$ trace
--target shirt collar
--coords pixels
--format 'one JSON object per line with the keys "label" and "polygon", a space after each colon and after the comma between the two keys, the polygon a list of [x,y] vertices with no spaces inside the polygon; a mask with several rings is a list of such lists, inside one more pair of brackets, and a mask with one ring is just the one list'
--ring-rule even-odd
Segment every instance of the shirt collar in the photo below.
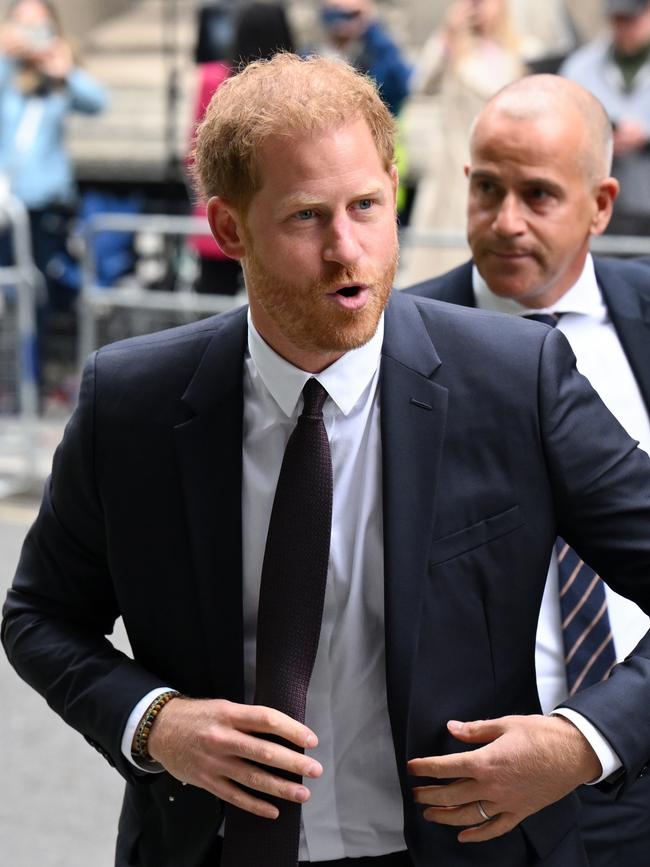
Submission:
{"label": "shirt collar", "polygon": [[277,404],[288,418],[293,414],[305,383],[313,376],[321,383],[342,413],[347,416],[356,404],[375,374],[379,366],[384,329],[384,315],[381,316],[374,336],[363,346],[349,351],[322,372],[315,375],[297,368],[279,355],[266,343],[255,328],[249,310],[248,317],[248,351],[261,380]]}
{"label": "shirt collar", "polygon": [[588,253],[582,272],[571,288],[554,303],[547,307],[533,310],[510,298],[504,298],[494,295],[474,264],[472,272],[472,284],[478,308],[521,315],[536,313],[575,313],[603,319],[605,309],[600,290],[597,283],[592,255]]}

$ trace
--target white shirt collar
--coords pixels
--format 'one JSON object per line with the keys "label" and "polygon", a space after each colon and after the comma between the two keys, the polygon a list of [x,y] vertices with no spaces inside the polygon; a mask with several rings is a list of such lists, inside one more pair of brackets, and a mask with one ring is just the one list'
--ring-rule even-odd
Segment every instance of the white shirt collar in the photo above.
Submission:
{"label": "white shirt collar", "polygon": [[545,308],[533,310],[512,299],[499,297],[492,293],[474,264],[472,272],[472,284],[478,308],[521,315],[536,313],[573,313],[586,315],[604,321],[606,310],[596,278],[592,255],[588,254],[580,276],[570,289],[553,304]]}
{"label": "white shirt collar", "polygon": [[341,358],[317,375],[299,369],[278,355],[262,338],[254,326],[249,310],[248,317],[248,351],[255,367],[267,389],[284,414],[289,417],[293,414],[305,383],[313,376],[321,383],[342,413],[347,416],[355,406],[379,367],[384,328],[384,318],[382,313],[375,335],[364,346],[346,352]]}

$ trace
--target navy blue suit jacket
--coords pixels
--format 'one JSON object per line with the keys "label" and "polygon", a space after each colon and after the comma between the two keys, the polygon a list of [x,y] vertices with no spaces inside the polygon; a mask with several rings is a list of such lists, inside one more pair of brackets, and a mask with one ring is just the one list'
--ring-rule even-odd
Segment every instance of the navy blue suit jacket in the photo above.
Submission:
{"label": "navy blue suit jacket", "polygon": [[[589,858],[590,867],[646,867],[650,856],[650,775],[642,783],[638,783],[622,794],[591,787],[580,787],[579,793],[582,804],[580,819],[582,836]],[[594,257],[596,278],[618,338],[634,374],[647,410],[650,416],[650,262],[641,260],[625,260]],[[453,270],[408,289],[408,293],[471,307],[476,306],[472,283],[472,262],[468,262]]]}
{"label": "navy blue suit jacket", "polygon": [[[388,307],[380,374],[385,566],[387,688],[394,747],[403,791],[406,840],[415,866],[448,865],[582,867],[587,863],[577,829],[578,799],[571,793],[496,841],[467,847],[456,842],[456,829],[425,822],[412,799],[406,759],[466,749],[445,730],[448,718],[476,719],[539,711],[534,666],[535,628],[551,550],[558,531],[620,591],[650,611],[650,464],[574,368],[573,357],[563,335],[538,324],[393,293]],[[167,774],[142,778],[120,753],[120,738],[131,709],[149,689],[167,682],[188,695],[242,700],[241,454],[246,313],[243,309],[180,328],[111,345],[94,353],[86,367],[78,406],[57,452],[39,516],[28,535],[4,610],[3,642],[14,667],[127,778],[119,833],[117,865],[212,867],[222,805],[206,792],[180,783]],[[646,769],[650,752],[650,638],[608,681],[580,694],[569,703],[596,724],[617,750],[625,768],[616,786],[624,791]],[[121,614],[135,655],[132,661],[116,651],[104,637]]]}

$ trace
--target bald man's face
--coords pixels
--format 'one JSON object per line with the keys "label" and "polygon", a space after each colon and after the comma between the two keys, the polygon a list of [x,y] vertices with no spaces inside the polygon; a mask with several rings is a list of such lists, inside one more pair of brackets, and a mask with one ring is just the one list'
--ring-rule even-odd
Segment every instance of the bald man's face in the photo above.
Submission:
{"label": "bald man's face", "polygon": [[478,270],[494,294],[512,298],[527,306],[538,308],[550,305],[571,287],[582,271],[591,234],[603,231],[609,218],[603,208],[602,191],[591,183],[585,170],[583,146],[584,128],[577,114],[561,117],[559,112],[532,120],[514,119],[500,111],[487,109],[477,125],[473,136],[471,162],[467,170],[469,179],[468,238]]}

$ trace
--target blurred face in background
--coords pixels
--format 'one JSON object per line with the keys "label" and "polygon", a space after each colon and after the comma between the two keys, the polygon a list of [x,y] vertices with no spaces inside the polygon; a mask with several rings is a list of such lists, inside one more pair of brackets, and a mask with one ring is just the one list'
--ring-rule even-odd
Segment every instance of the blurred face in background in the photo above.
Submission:
{"label": "blurred face in background", "polygon": [[330,39],[335,43],[344,44],[360,37],[367,24],[368,0],[325,0],[321,7],[321,20]]}
{"label": "blurred face in background", "polygon": [[470,0],[472,7],[472,27],[479,35],[489,35],[495,28],[501,24],[506,12],[505,5],[505,0]]}
{"label": "blurred face in background", "polygon": [[46,49],[58,34],[58,28],[48,8],[37,0],[23,0],[11,9],[7,21],[19,33],[21,40],[36,51]]}
{"label": "blurred face in background", "polygon": [[610,25],[613,43],[616,49],[623,54],[632,55],[638,53],[650,44],[650,2],[639,15],[623,15],[619,14],[609,16]]}

